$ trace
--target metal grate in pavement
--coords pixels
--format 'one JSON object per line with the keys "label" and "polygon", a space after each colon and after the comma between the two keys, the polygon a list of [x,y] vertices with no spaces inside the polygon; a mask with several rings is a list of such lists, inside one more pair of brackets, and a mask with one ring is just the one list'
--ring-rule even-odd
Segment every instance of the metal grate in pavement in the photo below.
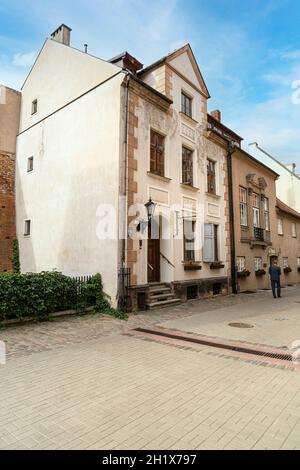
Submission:
{"label": "metal grate in pavement", "polygon": [[196,335],[182,334],[179,332],[174,332],[174,330],[155,329],[141,328],[137,328],[133,331],[144,334],[147,337],[158,337],[175,340],[216,348],[245,354],[252,356],[254,361],[256,357],[267,359],[271,359],[281,361],[293,362],[296,360],[291,353],[273,348],[268,350],[264,347],[259,349],[254,346],[256,345],[243,345],[243,343],[236,343],[227,341],[223,341],[215,338],[194,337]]}

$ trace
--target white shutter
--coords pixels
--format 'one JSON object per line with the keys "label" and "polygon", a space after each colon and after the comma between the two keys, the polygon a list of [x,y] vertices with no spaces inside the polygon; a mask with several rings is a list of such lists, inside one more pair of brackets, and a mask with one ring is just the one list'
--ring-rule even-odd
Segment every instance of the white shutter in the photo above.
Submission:
{"label": "white shutter", "polygon": [[204,224],[204,232],[203,253],[203,261],[206,262],[214,262],[215,258],[214,247],[214,225],[212,224]]}

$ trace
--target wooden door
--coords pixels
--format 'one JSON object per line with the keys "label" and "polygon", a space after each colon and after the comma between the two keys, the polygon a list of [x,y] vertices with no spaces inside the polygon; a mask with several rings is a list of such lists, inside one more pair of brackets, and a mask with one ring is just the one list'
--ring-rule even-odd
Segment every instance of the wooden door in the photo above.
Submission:
{"label": "wooden door", "polygon": [[160,238],[151,238],[151,225],[150,223],[148,231],[148,282],[160,282]]}

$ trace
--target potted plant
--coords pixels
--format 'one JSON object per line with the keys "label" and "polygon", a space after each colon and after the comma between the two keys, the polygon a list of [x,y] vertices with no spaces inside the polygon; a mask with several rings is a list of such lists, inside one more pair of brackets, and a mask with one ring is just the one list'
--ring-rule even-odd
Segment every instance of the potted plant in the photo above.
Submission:
{"label": "potted plant", "polygon": [[267,274],[266,273],[265,269],[259,269],[255,271],[255,275],[259,277],[259,276],[263,276]]}
{"label": "potted plant", "polygon": [[284,268],[284,273],[287,274],[292,272],[292,268],[289,266],[288,266]]}
{"label": "potted plant", "polygon": [[239,271],[237,274],[238,277],[242,278],[249,277],[251,273],[249,270],[245,269],[243,271]]}

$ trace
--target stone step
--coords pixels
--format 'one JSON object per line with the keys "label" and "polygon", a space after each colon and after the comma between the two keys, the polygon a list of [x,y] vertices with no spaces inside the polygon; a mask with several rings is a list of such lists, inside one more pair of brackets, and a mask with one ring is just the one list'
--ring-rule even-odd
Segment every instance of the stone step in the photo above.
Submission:
{"label": "stone step", "polygon": [[171,292],[165,292],[167,293],[162,293],[158,294],[150,293],[150,300],[151,302],[157,300],[170,298],[174,298],[174,294]]}
{"label": "stone step", "polygon": [[149,290],[150,295],[151,294],[156,293],[160,294],[161,293],[167,292],[171,292],[171,288],[166,286],[161,286],[153,287],[151,286]]}
{"label": "stone step", "polygon": [[151,310],[161,308],[178,305],[182,302],[181,301],[180,299],[169,299],[169,300],[154,302],[152,304],[152,302],[147,305],[148,309]]}

